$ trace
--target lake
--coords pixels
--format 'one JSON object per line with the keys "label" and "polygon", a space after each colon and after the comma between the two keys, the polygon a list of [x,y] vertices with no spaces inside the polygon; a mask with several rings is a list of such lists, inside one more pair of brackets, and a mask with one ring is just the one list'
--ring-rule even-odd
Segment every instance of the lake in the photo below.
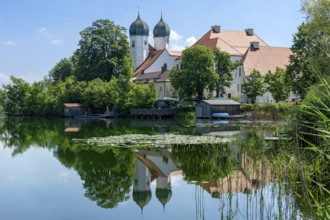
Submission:
{"label": "lake", "polygon": [[85,120],[0,118],[0,219],[12,220],[31,219],[35,220],[70,219],[279,219],[304,219],[304,212],[300,209],[298,198],[288,186],[288,180],[281,176],[281,168],[277,167],[274,159],[278,153],[277,141],[265,141],[265,138],[275,136],[276,130],[271,123],[233,122],[224,121],[128,120]]}

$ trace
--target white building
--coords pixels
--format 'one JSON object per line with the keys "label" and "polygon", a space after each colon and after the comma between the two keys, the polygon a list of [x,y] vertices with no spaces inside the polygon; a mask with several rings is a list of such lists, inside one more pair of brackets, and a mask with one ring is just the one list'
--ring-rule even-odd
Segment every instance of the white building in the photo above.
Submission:
{"label": "white building", "polygon": [[[260,38],[255,34],[253,29],[249,28],[243,31],[229,30],[224,30],[219,26],[212,26],[212,28],[194,44],[197,45],[201,45],[212,49],[216,48],[229,53],[233,62],[239,62],[240,64],[238,68],[232,72],[233,80],[231,87],[227,88],[225,98],[238,97],[242,103],[248,102],[247,96],[242,91],[242,85],[245,77],[249,76],[254,69],[259,70],[264,77],[268,71],[274,72],[277,66],[285,69],[289,61],[289,55],[293,53],[289,48],[277,47],[273,47],[268,45]],[[266,92],[262,97],[257,97],[256,101],[259,102],[270,103],[274,101],[270,93]]]}
{"label": "white building", "polygon": [[162,17],[153,30],[154,46],[152,46],[148,43],[149,27],[139,16],[130,26],[130,39],[131,55],[135,68],[133,81],[137,83],[145,83],[154,82],[155,84],[158,99],[162,99],[165,97],[172,97],[174,90],[170,83],[169,78],[170,71],[176,64],[177,58],[181,56],[181,51],[173,51],[169,50],[170,36],[170,26],[164,21]]}
{"label": "white building", "polygon": [[[277,67],[285,69],[289,61],[289,55],[293,53],[289,48],[275,47],[271,47],[255,34],[253,29],[249,28],[242,31],[230,30],[225,30],[218,26],[212,26],[210,30],[194,44],[199,45],[212,49],[217,48],[230,54],[232,61],[240,63],[239,67],[232,72],[233,78],[231,86],[226,89],[225,98],[238,97],[241,103],[248,102],[247,96],[242,92],[242,85],[245,77],[249,76],[253,69],[260,71],[262,75],[266,75],[269,70],[273,72]],[[162,17],[153,30],[154,44],[153,48],[146,40],[148,37],[149,29],[148,25],[138,17],[137,20],[133,22],[130,28],[131,49],[131,53],[135,68],[135,74],[133,81],[137,83],[144,83],[155,82],[158,100],[167,97],[173,97],[174,90],[170,82],[169,77],[172,67],[180,64],[181,51],[169,51],[169,44],[170,28],[165,22]],[[268,92],[261,97],[257,97],[257,102],[269,103],[274,101],[270,93]]]}

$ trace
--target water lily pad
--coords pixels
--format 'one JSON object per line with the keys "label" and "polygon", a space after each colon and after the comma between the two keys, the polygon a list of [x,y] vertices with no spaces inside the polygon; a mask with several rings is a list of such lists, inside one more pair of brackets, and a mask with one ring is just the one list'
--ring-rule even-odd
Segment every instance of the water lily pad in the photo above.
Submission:
{"label": "water lily pad", "polygon": [[104,146],[127,147],[139,146],[140,147],[165,147],[171,145],[184,145],[207,144],[212,144],[225,143],[233,140],[229,138],[220,138],[212,136],[204,136],[182,135],[171,134],[159,135],[132,134],[127,135],[114,136],[102,137],[97,137],[86,139],[74,139],[73,141],[82,145]]}

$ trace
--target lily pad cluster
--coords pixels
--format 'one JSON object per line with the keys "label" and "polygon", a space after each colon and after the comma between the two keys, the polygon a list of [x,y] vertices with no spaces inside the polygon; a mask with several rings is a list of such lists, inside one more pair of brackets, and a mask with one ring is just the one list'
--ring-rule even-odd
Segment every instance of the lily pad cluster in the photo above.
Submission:
{"label": "lily pad cluster", "polygon": [[95,137],[87,139],[73,139],[73,141],[80,145],[97,146],[102,146],[125,147],[131,147],[135,146],[140,147],[164,147],[172,145],[185,145],[208,144],[217,144],[229,142],[232,140],[228,138],[220,138],[212,136],[204,136],[182,135],[171,134],[157,135],[133,134],[129,134],[127,135],[114,136],[102,137]]}

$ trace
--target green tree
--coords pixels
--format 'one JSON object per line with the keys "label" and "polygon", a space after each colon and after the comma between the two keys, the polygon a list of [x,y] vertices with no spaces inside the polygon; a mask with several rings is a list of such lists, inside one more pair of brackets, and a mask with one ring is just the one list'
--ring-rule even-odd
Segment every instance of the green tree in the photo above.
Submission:
{"label": "green tree", "polygon": [[274,73],[270,71],[266,74],[265,81],[268,84],[269,88],[268,88],[276,102],[286,100],[289,96],[290,95],[291,89],[290,85],[287,85],[286,80],[286,72],[284,69],[280,68],[276,68],[276,70]]}
{"label": "green tree", "polygon": [[102,110],[101,109],[105,110],[106,106],[109,105],[110,101],[110,94],[109,83],[105,81],[98,78],[88,82],[88,86],[86,88],[83,92],[83,97],[85,106],[87,106],[91,107],[94,109]]}
{"label": "green tree", "polygon": [[118,76],[121,72],[126,58],[130,56],[129,46],[125,32],[125,28],[120,26],[116,26],[111,20],[103,19],[93,22],[92,26],[88,27],[81,32],[80,31],[81,39],[79,42],[79,47],[75,52],[73,56],[73,61],[76,67],[75,76],[76,74],[78,80],[82,80],[89,81],[98,78],[108,81],[114,76]]}
{"label": "green tree", "polygon": [[25,81],[23,79],[12,76],[10,78],[12,82],[11,84],[5,85],[3,86],[3,90],[5,94],[3,100],[4,109],[7,114],[20,116],[27,115],[27,112],[29,108],[29,106],[27,106],[27,100],[29,96],[30,88],[29,84]]}
{"label": "green tree", "polygon": [[154,83],[144,84],[136,84],[131,82],[130,89],[129,94],[128,92],[127,100],[125,104],[125,108],[127,109],[138,108],[152,108],[152,107],[156,100],[156,92]]}
{"label": "green tree", "polygon": [[257,95],[258,96],[260,96],[264,94],[266,90],[266,86],[262,76],[261,77],[261,73],[258,70],[254,69],[251,74],[251,75],[245,78],[243,83],[242,85],[242,89],[247,96],[247,97],[251,99],[252,103],[255,103]]}
{"label": "green tree", "polygon": [[330,2],[327,0],[305,0],[303,3],[303,10],[307,16],[307,20],[298,27],[298,32],[294,35],[293,44],[291,48],[293,55],[290,56],[290,62],[287,68],[287,78],[290,83],[292,83],[293,91],[297,93],[302,98],[304,98],[310,86],[319,82],[320,77],[327,76],[330,71],[330,45],[329,41],[330,37]]}
{"label": "green tree", "polygon": [[74,67],[73,63],[71,59],[63,58],[50,70],[49,75],[50,79],[54,82],[56,82],[60,80],[62,80],[64,81],[66,77],[71,76],[74,74]]}
{"label": "green tree", "polygon": [[215,70],[219,77],[216,84],[216,97],[218,97],[223,96],[226,92],[226,87],[230,87],[231,84],[233,79],[232,75],[232,71],[237,68],[237,64],[232,62],[230,58],[230,55],[226,52],[216,49],[215,51],[214,49],[215,66]]}
{"label": "green tree", "polygon": [[127,58],[125,58],[123,67],[122,72],[118,77],[113,77],[111,81],[109,86],[111,99],[111,103],[112,105],[120,110],[127,110],[126,107],[126,103],[128,99],[128,95],[133,83],[129,81],[133,75],[132,63],[131,59]]}
{"label": "green tree", "polygon": [[203,94],[205,90],[213,91],[215,84],[219,78],[218,74],[214,70],[214,55],[211,50],[199,45],[196,45],[191,47],[184,50],[182,56],[182,69],[173,69],[171,73],[170,78],[173,87],[177,90],[180,97],[196,97],[199,99],[203,99]]}

